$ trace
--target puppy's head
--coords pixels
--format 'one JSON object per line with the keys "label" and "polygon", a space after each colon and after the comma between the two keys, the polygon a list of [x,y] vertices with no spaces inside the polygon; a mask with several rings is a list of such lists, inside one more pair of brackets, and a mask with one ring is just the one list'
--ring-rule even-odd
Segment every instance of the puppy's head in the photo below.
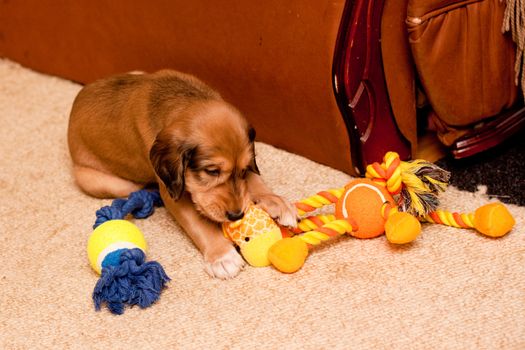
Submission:
{"label": "puppy's head", "polygon": [[260,174],[255,161],[254,144],[255,132],[234,108],[222,102],[209,103],[192,110],[162,130],[158,135],[150,153],[150,159],[158,177],[162,181],[173,198],[177,201],[185,191],[189,193],[196,209],[203,215],[216,222],[234,221],[241,218],[250,202],[247,187],[247,179],[254,174]]}

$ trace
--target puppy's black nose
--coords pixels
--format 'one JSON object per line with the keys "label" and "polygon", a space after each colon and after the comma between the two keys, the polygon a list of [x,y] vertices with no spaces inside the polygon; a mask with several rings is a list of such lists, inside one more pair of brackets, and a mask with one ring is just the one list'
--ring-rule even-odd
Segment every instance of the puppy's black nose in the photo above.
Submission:
{"label": "puppy's black nose", "polygon": [[236,221],[242,219],[244,216],[244,212],[241,210],[237,211],[227,211],[226,214],[228,220],[232,221]]}

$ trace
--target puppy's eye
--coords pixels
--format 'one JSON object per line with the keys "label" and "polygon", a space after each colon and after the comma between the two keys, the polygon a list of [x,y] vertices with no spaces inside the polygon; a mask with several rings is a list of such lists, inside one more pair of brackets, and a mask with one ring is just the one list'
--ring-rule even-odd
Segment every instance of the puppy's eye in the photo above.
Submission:
{"label": "puppy's eye", "polygon": [[210,168],[211,169],[206,169],[204,170],[206,174],[208,174],[210,176],[218,177],[220,174],[220,169]]}

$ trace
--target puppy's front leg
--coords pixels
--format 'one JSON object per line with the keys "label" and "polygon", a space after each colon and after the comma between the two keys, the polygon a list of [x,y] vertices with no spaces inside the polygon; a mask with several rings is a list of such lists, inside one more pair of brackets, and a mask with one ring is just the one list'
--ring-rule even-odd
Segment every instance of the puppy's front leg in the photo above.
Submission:
{"label": "puppy's front leg", "polygon": [[247,178],[248,184],[248,189],[252,201],[264,210],[275,220],[281,225],[291,227],[295,227],[297,224],[298,215],[295,206],[285,199],[273,193],[266,185],[260,176],[254,173],[250,173]]}
{"label": "puppy's front leg", "polygon": [[211,221],[203,217],[196,211],[189,195],[186,192],[178,201],[174,201],[168,193],[164,185],[160,184],[160,193],[166,207],[189,236],[203,255],[205,262],[205,269],[210,276],[223,279],[233,278],[241,271],[245,264],[243,259],[234,248],[233,243],[225,238],[218,224]]}

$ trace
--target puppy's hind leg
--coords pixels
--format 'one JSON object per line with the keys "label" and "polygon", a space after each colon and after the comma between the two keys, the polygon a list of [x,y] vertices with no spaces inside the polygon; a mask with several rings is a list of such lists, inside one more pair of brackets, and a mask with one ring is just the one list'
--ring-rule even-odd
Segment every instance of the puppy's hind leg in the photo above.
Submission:
{"label": "puppy's hind leg", "polygon": [[143,185],[138,184],[121,178],[92,168],[76,165],[73,168],[75,179],[79,187],[85,192],[93,197],[102,198],[108,198],[127,197],[132,192],[142,189]]}

